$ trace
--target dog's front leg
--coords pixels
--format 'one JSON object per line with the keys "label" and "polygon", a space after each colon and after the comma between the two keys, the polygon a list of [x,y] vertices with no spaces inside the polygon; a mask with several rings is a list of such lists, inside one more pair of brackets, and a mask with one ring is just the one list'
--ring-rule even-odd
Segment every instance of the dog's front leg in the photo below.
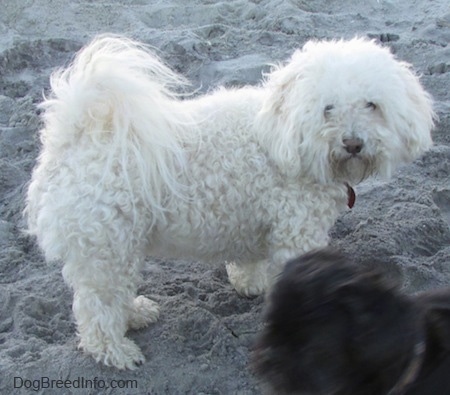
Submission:
{"label": "dog's front leg", "polygon": [[308,221],[303,218],[298,220],[292,219],[286,223],[274,227],[269,237],[269,249],[270,253],[269,263],[267,269],[267,280],[269,289],[278,276],[283,270],[286,263],[290,260],[312,250],[323,248],[328,245],[329,238],[328,235],[328,224],[325,226],[317,227],[317,221],[311,221],[308,226]]}
{"label": "dog's front leg", "polygon": [[268,282],[267,281],[267,272],[268,260],[261,260],[254,262],[231,262],[226,265],[227,274],[230,282],[236,291],[241,295],[247,297],[252,297],[260,295],[266,291]]}
{"label": "dog's front leg", "polygon": [[328,237],[325,227],[313,229],[313,225],[306,229],[301,226],[305,224],[305,220],[293,220],[274,227],[268,238],[269,258],[254,262],[232,262],[227,264],[226,268],[229,280],[232,285],[239,294],[248,297],[256,296],[262,294],[270,288],[277,277],[282,271],[286,262],[306,252],[326,246],[328,242]]}

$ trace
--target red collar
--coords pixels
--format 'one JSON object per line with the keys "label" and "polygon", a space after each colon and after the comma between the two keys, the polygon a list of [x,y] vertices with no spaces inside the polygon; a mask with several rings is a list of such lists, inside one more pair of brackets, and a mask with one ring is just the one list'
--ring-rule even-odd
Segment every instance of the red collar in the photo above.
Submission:
{"label": "red collar", "polygon": [[345,183],[345,184],[347,188],[348,202],[347,204],[350,209],[354,206],[356,198],[356,195],[354,189],[347,183]]}

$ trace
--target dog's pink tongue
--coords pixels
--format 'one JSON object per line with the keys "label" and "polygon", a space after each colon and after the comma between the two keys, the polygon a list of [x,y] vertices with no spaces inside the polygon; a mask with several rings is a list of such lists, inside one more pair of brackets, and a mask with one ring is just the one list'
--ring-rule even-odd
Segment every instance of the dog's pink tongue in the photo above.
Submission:
{"label": "dog's pink tongue", "polygon": [[346,182],[348,197],[348,207],[351,208],[354,206],[356,198],[356,195],[354,189],[347,183]]}

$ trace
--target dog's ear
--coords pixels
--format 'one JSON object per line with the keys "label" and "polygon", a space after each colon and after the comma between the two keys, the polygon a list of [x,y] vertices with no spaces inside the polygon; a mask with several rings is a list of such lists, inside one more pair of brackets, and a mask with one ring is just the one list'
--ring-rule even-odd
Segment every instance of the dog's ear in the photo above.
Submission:
{"label": "dog's ear", "polygon": [[392,79],[391,93],[394,97],[386,99],[385,103],[381,103],[383,113],[389,129],[395,132],[395,135],[399,137],[402,149],[398,150],[399,162],[409,162],[415,159],[432,146],[431,132],[436,116],[433,110],[433,105],[431,96],[425,91],[410,65],[404,62],[396,62]]}
{"label": "dog's ear", "polygon": [[427,335],[433,341],[438,344],[440,347],[450,351],[450,291],[440,291],[422,295],[420,298],[425,309],[425,320]]}
{"label": "dog's ear", "polygon": [[289,177],[295,177],[307,175],[312,176],[316,181],[325,182],[328,177],[327,154],[328,150],[326,140],[320,138],[318,132],[322,126],[323,118],[322,104],[317,102],[323,99],[314,97],[314,80],[308,76],[312,71],[312,66],[307,54],[307,48],[315,44],[309,42],[303,49],[295,52],[287,65],[274,68],[268,76],[264,85],[264,97],[262,106],[255,119],[255,124],[262,146],[266,148],[271,158],[281,171]]}

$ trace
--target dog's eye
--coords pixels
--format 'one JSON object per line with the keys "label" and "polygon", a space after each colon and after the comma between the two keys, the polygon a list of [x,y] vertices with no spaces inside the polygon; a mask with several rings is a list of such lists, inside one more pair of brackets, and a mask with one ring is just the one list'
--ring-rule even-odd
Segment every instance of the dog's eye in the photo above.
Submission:
{"label": "dog's eye", "polygon": [[366,107],[367,108],[372,109],[370,110],[375,110],[377,107],[375,103],[371,102],[367,102]]}
{"label": "dog's eye", "polygon": [[326,105],[324,109],[324,115],[327,116],[328,116],[330,112],[334,109],[334,105]]}

